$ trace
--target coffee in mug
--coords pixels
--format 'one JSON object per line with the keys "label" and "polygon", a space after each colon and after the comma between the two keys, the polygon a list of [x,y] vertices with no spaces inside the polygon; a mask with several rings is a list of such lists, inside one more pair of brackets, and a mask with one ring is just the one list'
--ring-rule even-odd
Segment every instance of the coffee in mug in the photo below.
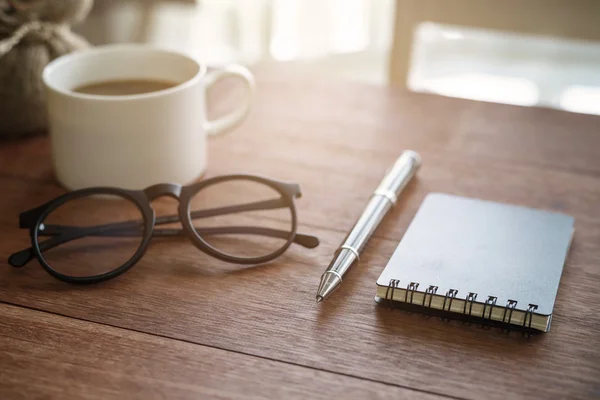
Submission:
{"label": "coffee in mug", "polygon": [[116,80],[99,82],[87,84],[76,88],[73,91],[77,93],[113,96],[124,95],[141,94],[159,91],[167,89],[177,85],[179,83],[159,80],[131,80]]}

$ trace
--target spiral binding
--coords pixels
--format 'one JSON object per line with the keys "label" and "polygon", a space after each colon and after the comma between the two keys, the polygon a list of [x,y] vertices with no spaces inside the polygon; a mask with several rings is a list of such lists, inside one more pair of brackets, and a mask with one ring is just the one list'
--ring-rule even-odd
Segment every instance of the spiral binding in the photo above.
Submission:
{"label": "spiral binding", "polygon": [[[510,324],[511,322],[513,310],[515,309],[518,302],[514,300],[509,299],[504,309],[504,311],[502,321],[504,323]],[[506,317],[508,311],[508,321],[506,321]]]}
{"label": "spiral binding", "polygon": [[493,309],[496,304],[497,298],[496,296],[488,296],[488,297],[485,302],[484,305],[482,313],[482,318],[486,319],[485,314],[486,310],[489,305],[490,309],[487,319],[491,320]]}
{"label": "spiral binding", "polygon": [[409,291],[410,293],[410,303],[413,303],[413,299],[414,293],[418,288],[419,284],[411,281],[407,287],[405,294],[405,302],[408,303],[409,303],[408,298]]}
{"label": "spiral binding", "polygon": [[473,303],[475,300],[478,294],[471,292],[470,291],[465,301],[463,309],[463,314],[465,314],[466,316],[467,305],[469,305],[469,311],[468,315],[471,316]]}
{"label": "spiral binding", "polygon": [[[492,318],[494,309],[497,305],[498,297],[489,295],[483,303],[482,315],[473,315],[473,306],[479,294],[474,292],[469,292],[464,301],[462,313],[465,317],[475,317],[481,320],[499,323]],[[518,301],[509,299],[504,307],[501,321],[507,331],[512,323],[513,311],[517,308]],[[429,285],[425,291],[421,291],[423,294],[423,300],[416,306],[422,306],[427,308],[431,308],[432,300],[439,288],[434,285]],[[459,290],[453,289],[449,289],[444,296],[441,312],[452,312],[452,302],[457,296]],[[531,327],[534,313],[538,309],[538,305],[532,304],[528,304],[522,324],[522,328],[531,331]],[[387,288],[385,296],[385,301],[390,301],[389,305],[392,306],[395,290],[400,288],[400,280],[396,279],[391,279]],[[408,304],[413,304],[414,293],[418,292],[419,283],[415,282],[410,282],[406,287],[405,291],[404,302]],[[441,319],[450,319],[450,314],[441,317]]]}
{"label": "spiral binding", "polygon": [[[444,298],[443,306],[442,307],[442,311],[451,311],[451,308],[452,302],[456,296],[458,292],[458,290],[454,289],[449,289]],[[446,303],[449,298],[448,306],[448,310],[446,310]]]}
{"label": "spiral binding", "polygon": [[[446,293],[443,304],[442,309],[442,311],[446,311],[451,312],[452,303],[458,292],[458,290],[454,289],[449,289]],[[446,317],[442,316],[439,318],[443,321],[450,321],[450,319],[447,315]],[[446,304],[448,301],[448,310],[446,310]]]}
{"label": "spiral binding", "polygon": [[527,327],[530,328],[531,328],[531,324],[533,316],[534,311],[538,308],[538,306],[533,304],[529,304],[523,321],[523,327],[526,327],[527,319],[528,315],[529,317],[529,322]]}
{"label": "spiral binding", "polygon": [[429,294],[429,301],[427,307],[429,308],[431,307],[431,303],[434,293],[435,295],[439,287],[432,285],[430,285],[426,290],[424,294],[422,305],[423,306],[425,306],[426,299],[428,294]]}
{"label": "spiral binding", "polygon": [[385,299],[389,301],[388,305],[392,308],[394,293],[395,289],[397,289],[400,281],[396,279],[392,279],[389,284],[386,290],[386,294]]}

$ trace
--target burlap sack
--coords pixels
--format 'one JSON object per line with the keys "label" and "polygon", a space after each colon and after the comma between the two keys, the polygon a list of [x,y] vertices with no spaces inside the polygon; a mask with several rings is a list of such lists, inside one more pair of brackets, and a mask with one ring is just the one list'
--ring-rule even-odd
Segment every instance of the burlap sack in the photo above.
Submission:
{"label": "burlap sack", "polygon": [[0,0],[0,137],[12,137],[44,132],[46,125],[45,92],[41,78],[42,71],[48,62],[68,52],[87,47],[88,43],[69,29],[71,25],[84,19],[91,8],[93,0]]}

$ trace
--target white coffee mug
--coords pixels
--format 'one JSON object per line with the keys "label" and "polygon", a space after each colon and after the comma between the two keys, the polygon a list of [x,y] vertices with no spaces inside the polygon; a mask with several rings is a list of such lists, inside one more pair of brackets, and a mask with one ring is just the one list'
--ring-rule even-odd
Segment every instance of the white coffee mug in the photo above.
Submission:
{"label": "white coffee mug", "polygon": [[[107,186],[140,189],[159,183],[175,183],[184,184],[194,181],[204,173],[207,165],[206,137],[229,131],[246,117],[250,108],[255,85],[253,76],[246,68],[239,65],[229,65],[207,73],[207,66],[181,53],[149,46],[128,44],[103,46],[65,55],[48,64],[43,72],[43,80],[47,89],[48,118],[54,168],[57,179],[62,185],[71,190],[95,186]],[[206,92],[217,80],[227,76],[236,76],[244,81],[247,88],[245,102],[228,115],[210,122],[206,116]],[[175,82],[176,86],[158,91],[140,94],[113,96],[83,94],[72,90],[87,84],[119,80],[137,80],[143,79]]]}

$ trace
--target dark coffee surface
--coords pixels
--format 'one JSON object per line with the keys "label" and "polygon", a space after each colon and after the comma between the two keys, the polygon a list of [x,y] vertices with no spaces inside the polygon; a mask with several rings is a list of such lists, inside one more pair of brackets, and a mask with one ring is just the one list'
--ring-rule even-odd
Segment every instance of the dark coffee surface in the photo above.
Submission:
{"label": "dark coffee surface", "polygon": [[167,89],[176,86],[178,83],[160,80],[150,80],[141,79],[137,80],[116,80],[99,82],[88,84],[75,88],[73,91],[77,93],[100,95],[109,95],[113,96],[117,95],[129,95],[149,93]]}

